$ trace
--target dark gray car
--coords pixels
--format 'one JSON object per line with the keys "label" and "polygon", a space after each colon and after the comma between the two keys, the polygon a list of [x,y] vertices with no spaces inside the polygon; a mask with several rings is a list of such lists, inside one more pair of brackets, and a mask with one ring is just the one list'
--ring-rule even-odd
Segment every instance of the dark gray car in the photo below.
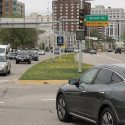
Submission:
{"label": "dark gray car", "polygon": [[63,85],[65,86],[60,87],[57,93],[56,103],[57,113],[59,120],[64,122],[72,120],[72,117],[75,116],[96,124],[99,125],[125,125],[125,64],[115,64],[113,65],[102,65],[94,67],[82,75],[79,79],[73,80],[69,80],[69,84]]}

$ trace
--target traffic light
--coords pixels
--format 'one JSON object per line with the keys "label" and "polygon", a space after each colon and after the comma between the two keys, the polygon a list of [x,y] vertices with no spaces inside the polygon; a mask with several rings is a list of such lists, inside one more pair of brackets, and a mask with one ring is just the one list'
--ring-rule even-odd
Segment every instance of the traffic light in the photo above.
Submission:
{"label": "traffic light", "polygon": [[84,21],[85,13],[84,9],[80,9],[79,12],[79,29],[84,29]]}

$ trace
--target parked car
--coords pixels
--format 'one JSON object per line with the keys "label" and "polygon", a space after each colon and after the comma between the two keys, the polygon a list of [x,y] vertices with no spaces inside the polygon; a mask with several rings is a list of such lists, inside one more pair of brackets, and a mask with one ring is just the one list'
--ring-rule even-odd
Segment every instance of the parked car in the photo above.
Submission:
{"label": "parked car", "polygon": [[67,53],[75,52],[74,51],[74,49],[72,48],[65,48],[64,52]]}
{"label": "parked car", "polygon": [[8,58],[14,60],[12,59],[16,59],[16,57],[18,53],[19,52],[11,52],[8,54]]}
{"label": "parked car", "polygon": [[90,54],[97,54],[97,50],[93,49],[91,51],[90,49]]}
{"label": "parked car", "polygon": [[82,51],[85,53],[90,53],[90,49],[88,48],[86,48]]}
{"label": "parked car", "polygon": [[28,62],[26,63],[31,64],[31,57],[29,51],[19,51],[16,58],[16,64],[20,63],[21,62]]}
{"label": "parked car", "polygon": [[[54,51],[54,54],[60,54],[61,52],[62,51],[56,48]],[[53,50],[50,51],[53,53]]]}
{"label": "parked car", "polygon": [[45,51],[43,50],[39,50],[38,53],[40,55],[45,55]]}
{"label": "parked car", "polygon": [[11,73],[11,63],[6,56],[0,56],[0,73],[6,75]]}
{"label": "parked car", "polygon": [[39,60],[39,56],[37,51],[32,50],[28,51],[30,52],[31,59],[35,61],[38,61]]}
{"label": "parked car", "polygon": [[54,54],[60,54],[60,50],[54,50]]}
{"label": "parked car", "polygon": [[74,52],[78,53],[79,51],[79,49],[74,49]]}
{"label": "parked car", "polygon": [[121,55],[122,50],[121,52],[121,48],[116,48],[115,50],[115,54],[118,53],[120,53]]}
{"label": "parked car", "polygon": [[92,68],[83,74],[80,78],[71,80],[69,80],[69,84],[66,84],[59,88],[56,99],[56,105],[57,113],[59,120],[64,122],[67,121],[71,121],[73,116],[76,116],[83,119],[96,124],[97,125],[125,125],[125,64],[113,64],[111,65],[104,65],[96,66]]}

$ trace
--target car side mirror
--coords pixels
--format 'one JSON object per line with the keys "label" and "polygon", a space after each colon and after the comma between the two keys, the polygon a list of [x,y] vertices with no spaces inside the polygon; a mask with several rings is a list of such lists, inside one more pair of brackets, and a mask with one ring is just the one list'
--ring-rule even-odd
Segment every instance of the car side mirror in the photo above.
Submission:
{"label": "car side mirror", "polygon": [[67,81],[70,83],[68,84],[72,85],[76,85],[78,83],[78,79],[71,79]]}

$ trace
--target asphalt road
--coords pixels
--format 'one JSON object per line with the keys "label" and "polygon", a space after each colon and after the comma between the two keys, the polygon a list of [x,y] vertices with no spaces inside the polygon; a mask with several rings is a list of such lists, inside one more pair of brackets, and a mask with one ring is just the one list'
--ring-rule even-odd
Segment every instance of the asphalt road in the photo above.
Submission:
{"label": "asphalt road", "polygon": [[[57,89],[58,89],[60,85],[49,85],[35,86],[31,86],[11,85],[10,87],[2,88],[0,92],[0,125],[90,125],[90,123],[87,123],[80,119],[76,118],[70,123],[64,123],[59,121],[56,114],[56,105],[55,101]],[[8,83],[4,83],[5,85],[10,84]],[[1,83],[0,85],[1,87]]]}
{"label": "asphalt road", "polygon": [[34,65],[40,62],[41,61],[45,60],[46,59],[54,57],[53,56],[53,54],[51,53],[46,53],[46,55],[40,55],[39,57],[39,61],[32,61],[32,63],[30,64],[25,63],[15,64],[15,60],[11,60],[11,74],[6,76],[4,76],[0,75],[0,82],[1,80],[4,81],[14,81],[18,79],[19,79],[20,76],[28,69]]}
{"label": "asphalt road", "polygon": [[[119,54],[114,54],[114,52],[109,53],[107,52],[104,53],[90,54],[83,53],[83,62],[86,63],[95,65],[106,64],[123,63],[125,63],[125,53]],[[79,58],[79,55],[77,53],[76,60],[80,59]]]}

